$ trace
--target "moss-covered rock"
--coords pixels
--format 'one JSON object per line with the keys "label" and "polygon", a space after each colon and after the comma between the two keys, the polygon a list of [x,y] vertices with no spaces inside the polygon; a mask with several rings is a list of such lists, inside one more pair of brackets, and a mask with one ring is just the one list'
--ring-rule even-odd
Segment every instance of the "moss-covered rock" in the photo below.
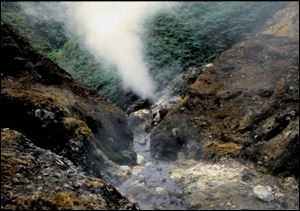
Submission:
{"label": "moss-covered rock", "polygon": [[73,117],[65,117],[63,120],[63,122],[69,134],[72,134],[76,136],[84,135],[85,136],[91,135],[92,133],[91,129],[88,127],[86,123]]}

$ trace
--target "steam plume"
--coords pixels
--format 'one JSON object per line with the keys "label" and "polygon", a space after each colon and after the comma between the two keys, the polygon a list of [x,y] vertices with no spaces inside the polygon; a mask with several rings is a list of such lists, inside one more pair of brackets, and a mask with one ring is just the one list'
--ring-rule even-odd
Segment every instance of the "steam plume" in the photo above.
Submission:
{"label": "steam plume", "polygon": [[77,32],[81,34],[84,38],[84,42],[96,59],[103,59],[103,58],[116,66],[123,81],[123,85],[124,89],[130,89],[142,97],[153,99],[155,96],[155,84],[151,78],[143,59],[143,45],[139,33],[141,28],[141,24],[145,19],[164,7],[168,7],[170,4],[157,2],[80,2],[75,3],[68,3],[66,4],[73,19],[72,20]]}

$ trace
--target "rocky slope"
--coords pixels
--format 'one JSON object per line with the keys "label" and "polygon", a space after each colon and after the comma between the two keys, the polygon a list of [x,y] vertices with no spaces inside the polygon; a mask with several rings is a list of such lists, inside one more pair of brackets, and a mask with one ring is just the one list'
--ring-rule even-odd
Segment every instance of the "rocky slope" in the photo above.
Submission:
{"label": "rocky slope", "polygon": [[125,198],[112,186],[100,179],[89,177],[85,174],[67,159],[48,150],[43,149],[36,146],[29,140],[19,132],[6,128],[1,130],[1,209],[20,209],[25,210],[48,209],[78,209],[83,210],[98,209],[137,209],[136,205],[131,203]]}
{"label": "rocky slope", "polygon": [[52,151],[69,159],[77,165],[81,166],[92,175],[103,176],[103,173],[112,172],[104,170],[108,168],[116,169],[113,172],[117,172],[118,164],[124,164],[129,165],[135,163],[136,156],[132,149],[132,145],[133,137],[127,125],[127,118],[125,113],[108,103],[98,95],[96,90],[87,88],[72,79],[68,73],[61,69],[54,63],[50,60],[35,52],[28,43],[7,25],[1,25],[1,50],[4,52],[1,76],[1,114],[2,118],[1,125],[2,128],[7,127],[18,131],[22,133],[38,146]]}
{"label": "rocky slope", "polygon": [[299,22],[299,3],[291,3],[284,9],[275,14],[273,18],[263,27],[261,31],[244,41],[238,43],[215,60],[212,66],[205,68],[204,70],[175,107],[169,111],[163,120],[154,130],[151,136],[151,153],[158,158],[175,160],[178,156],[178,152],[182,152],[187,158],[215,160],[226,157],[240,158],[254,162],[261,171],[287,175],[299,175],[299,161],[298,157],[299,141],[299,36],[298,28]]}
{"label": "rocky slope", "polygon": [[[19,34],[7,25],[1,25],[1,51],[4,52],[1,75],[1,128],[9,128],[1,134],[1,194],[1,207],[7,209],[48,209],[52,208],[67,209],[97,209],[136,208],[129,202],[114,188],[98,178],[122,180],[128,173],[128,166],[136,163],[136,155],[132,148],[133,136],[128,126],[126,113],[108,103],[98,95],[96,90],[90,89],[73,80],[67,73],[50,60],[37,53]],[[90,184],[97,184],[94,188]],[[126,169],[122,166],[126,164]],[[92,178],[87,176],[96,176]]]}

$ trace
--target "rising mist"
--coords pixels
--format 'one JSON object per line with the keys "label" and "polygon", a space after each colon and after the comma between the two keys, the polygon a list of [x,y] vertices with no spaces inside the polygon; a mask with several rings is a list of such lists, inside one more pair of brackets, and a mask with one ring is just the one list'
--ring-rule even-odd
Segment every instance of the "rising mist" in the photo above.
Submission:
{"label": "rising mist", "polygon": [[144,48],[142,40],[143,22],[150,17],[159,11],[169,9],[178,3],[170,2],[80,2],[55,2],[39,3],[38,7],[36,3],[28,2],[22,2],[22,7],[26,13],[37,18],[46,21],[56,20],[64,23],[67,34],[74,34],[80,37],[82,41],[81,45],[85,47],[94,57],[100,63],[104,61],[115,66],[122,81],[123,89],[133,91],[142,98],[155,99],[156,84],[150,75],[144,60]]}
{"label": "rising mist", "polygon": [[156,2],[120,2],[116,3],[112,2],[91,2],[83,3],[66,3],[69,13],[72,18],[73,26],[78,34],[82,36],[87,48],[94,56],[98,61],[103,59],[115,65],[123,81],[123,88],[126,90],[131,90],[143,98],[154,99],[155,95],[156,84],[151,77],[143,57],[143,44],[141,40],[141,28],[144,20],[163,8],[167,8],[171,4]]}

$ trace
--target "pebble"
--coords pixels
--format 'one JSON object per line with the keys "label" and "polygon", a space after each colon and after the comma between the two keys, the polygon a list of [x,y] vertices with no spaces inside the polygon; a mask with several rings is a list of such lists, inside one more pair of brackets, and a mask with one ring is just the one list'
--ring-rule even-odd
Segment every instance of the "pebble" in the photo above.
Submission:
{"label": "pebble", "polygon": [[34,111],[35,117],[40,118],[41,118],[41,109],[37,109]]}
{"label": "pebble", "polygon": [[210,64],[205,65],[205,67],[212,67],[213,65],[213,63],[208,63]]}
{"label": "pebble", "polygon": [[279,192],[277,193],[275,193],[276,198],[283,198],[285,195],[283,193]]}
{"label": "pebble", "polygon": [[61,178],[61,174],[57,172],[55,174],[54,172],[54,177]]}
{"label": "pebble", "polygon": [[178,133],[179,133],[178,128],[174,128],[170,131],[172,132],[172,136],[175,137],[176,137]]}
{"label": "pebble", "polygon": [[125,165],[121,165],[120,168],[121,171],[130,171],[130,167]]}
{"label": "pebble", "polygon": [[75,188],[78,188],[82,185],[80,183],[76,182],[74,182],[73,185]]}
{"label": "pebble", "polygon": [[70,185],[66,183],[62,185],[64,186],[62,187],[69,188],[70,186]]}
{"label": "pebble", "polygon": [[257,186],[253,188],[253,191],[256,197],[264,201],[269,202],[273,200],[274,200],[274,196],[272,192],[272,190],[270,186],[266,186],[258,185]]}
{"label": "pebble", "polygon": [[292,116],[296,116],[296,110],[295,112],[294,110],[290,112],[291,117]]}
{"label": "pebble", "polygon": [[163,188],[161,187],[157,187],[155,190],[156,194],[159,196],[167,195],[167,191]]}
{"label": "pebble", "polygon": [[14,183],[19,182],[19,179],[15,177],[14,179],[13,177],[13,181]]}
{"label": "pebble", "polygon": [[137,164],[141,165],[145,163],[145,161],[144,157],[138,154],[137,157]]}

